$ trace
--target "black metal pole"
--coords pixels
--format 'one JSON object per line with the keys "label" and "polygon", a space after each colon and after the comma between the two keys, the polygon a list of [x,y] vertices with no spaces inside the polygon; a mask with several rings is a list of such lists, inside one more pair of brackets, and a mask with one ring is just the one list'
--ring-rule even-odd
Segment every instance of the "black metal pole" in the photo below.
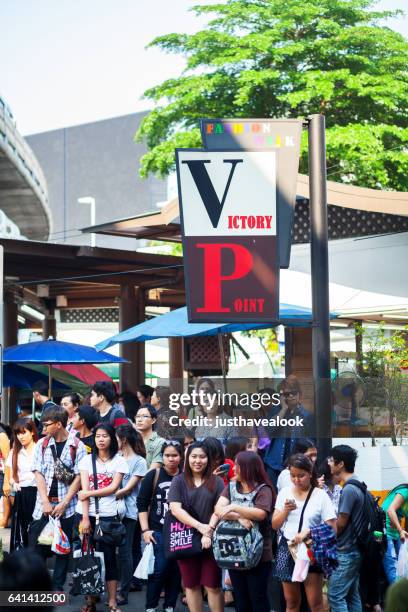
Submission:
{"label": "black metal pole", "polygon": [[314,388],[314,401],[316,424],[316,434],[320,461],[328,456],[331,446],[332,424],[332,408],[330,370],[330,338],[329,293],[328,240],[327,205],[326,173],[325,132],[325,119],[323,115],[315,114],[310,116],[308,126],[310,214],[311,250],[312,311],[313,315],[312,346],[312,353]]}

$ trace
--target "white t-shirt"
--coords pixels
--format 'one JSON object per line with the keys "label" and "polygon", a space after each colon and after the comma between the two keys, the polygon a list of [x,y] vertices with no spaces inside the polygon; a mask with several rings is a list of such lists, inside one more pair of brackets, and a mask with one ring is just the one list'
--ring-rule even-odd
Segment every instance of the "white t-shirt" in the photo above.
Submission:
{"label": "white t-shirt", "polygon": [[12,465],[13,449],[9,454],[6,461],[6,466],[10,468],[10,480],[17,490],[22,487],[29,487],[27,486],[35,487],[37,486],[35,476],[31,469],[34,456],[35,446],[34,446],[30,455],[25,448],[21,448],[18,453],[17,460],[18,476],[19,482],[15,484],[12,474]]}
{"label": "white t-shirt", "polygon": [[[109,486],[112,484],[114,476],[118,473],[124,475],[129,473],[128,463],[121,455],[117,454],[108,461],[104,463],[96,459],[96,467],[98,482],[98,490]],[[117,512],[117,504],[115,494],[99,497],[99,513],[101,517],[116,516]],[[94,490],[94,482],[92,460],[92,456],[90,453],[80,461],[78,467],[80,472],[85,471],[88,473],[89,483],[89,490]],[[89,499],[89,516],[95,516],[95,499],[92,495]],[[82,509],[79,511],[82,513]]]}
{"label": "white t-shirt", "polygon": [[286,487],[290,487],[293,486],[290,475],[290,471],[289,468],[285,468],[280,474],[277,480],[277,488],[278,492],[282,489]]}
{"label": "white t-shirt", "polygon": [[[302,530],[319,525],[329,520],[337,518],[333,504],[326,492],[319,488],[315,488],[309,500],[304,513]],[[296,510],[290,512],[286,521],[281,528],[283,534],[288,540],[292,540],[298,532],[299,521],[304,502],[296,499],[293,486],[285,487],[279,491],[276,502],[275,508],[279,510],[283,510],[286,499],[294,499],[297,507]]]}

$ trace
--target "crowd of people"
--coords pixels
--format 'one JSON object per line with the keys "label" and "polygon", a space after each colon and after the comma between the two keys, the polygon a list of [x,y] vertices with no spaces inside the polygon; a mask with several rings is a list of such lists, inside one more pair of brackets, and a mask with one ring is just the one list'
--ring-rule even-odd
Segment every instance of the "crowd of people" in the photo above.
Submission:
{"label": "crowd of people", "polygon": [[[3,497],[3,527],[11,520],[10,551],[17,555],[24,549],[45,559],[53,554],[40,537],[51,516],[59,520],[73,550],[81,550],[86,541],[103,553],[107,599],[110,612],[117,612],[129,602],[129,591],[144,589],[143,583],[133,576],[146,546],[152,545],[155,565],[147,579],[145,605],[146,612],[158,611],[160,598],[164,596],[163,611],[173,611],[179,596],[192,612],[202,611],[204,598],[213,612],[219,612],[232,603],[238,612],[270,612],[270,581],[281,585],[281,610],[322,612],[325,608],[335,612],[381,611],[386,587],[397,581],[397,555],[408,534],[402,521],[408,516],[408,483],[393,489],[379,507],[355,472],[357,451],[348,445],[333,446],[328,457],[319,457],[313,433],[313,417],[303,406],[299,381],[291,375],[280,386],[281,404],[265,410],[267,416],[303,416],[304,428],[286,426],[272,432],[267,427],[246,432],[194,430],[170,425],[169,388],[142,385],[136,395],[128,391],[119,396],[110,381],[94,383],[89,397],[82,399],[75,393],[67,393],[57,406],[48,396],[47,386],[40,382],[34,386],[33,396],[41,411],[37,419],[21,414],[10,430],[5,426],[0,427],[0,492]],[[55,554],[52,588],[57,591],[69,590],[67,579],[70,555]],[[98,597],[86,593],[81,612],[95,612]],[[201,379],[196,386],[211,394],[216,388],[210,379]],[[206,401],[185,411],[190,418],[206,410]],[[211,405],[211,418],[225,408]],[[106,537],[108,529],[121,537]]]}

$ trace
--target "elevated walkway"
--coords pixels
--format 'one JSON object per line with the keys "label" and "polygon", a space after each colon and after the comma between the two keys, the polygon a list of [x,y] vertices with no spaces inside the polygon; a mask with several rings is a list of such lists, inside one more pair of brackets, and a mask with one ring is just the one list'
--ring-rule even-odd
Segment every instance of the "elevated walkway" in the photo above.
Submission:
{"label": "elevated walkway", "polygon": [[0,96],[0,208],[19,228],[22,234],[32,240],[47,240],[51,230],[51,215],[48,206],[48,196],[46,180],[39,164],[33,152],[24,139],[19,133],[11,112],[4,100]]}

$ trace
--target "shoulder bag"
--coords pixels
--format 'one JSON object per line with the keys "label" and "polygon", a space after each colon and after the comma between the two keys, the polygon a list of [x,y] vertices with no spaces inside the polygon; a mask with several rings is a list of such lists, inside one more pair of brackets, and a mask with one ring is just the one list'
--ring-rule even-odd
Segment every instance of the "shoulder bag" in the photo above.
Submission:
{"label": "shoulder bag", "polygon": [[[196,556],[202,553],[201,534],[198,530],[191,526],[181,522],[168,510],[164,518],[163,537],[164,552],[166,559],[171,559],[178,560]],[[182,508],[198,521],[196,513],[189,503],[188,499],[187,486],[183,478],[182,485]]]}
{"label": "shoulder bag", "polygon": [[[118,519],[105,519],[99,517],[99,498],[95,495],[95,528],[93,536],[94,541],[113,547],[122,546],[126,540],[126,529],[122,522]],[[98,491],[98,484],[95,453],[92,453],[92,462],[94,481],[94,489]]]}

